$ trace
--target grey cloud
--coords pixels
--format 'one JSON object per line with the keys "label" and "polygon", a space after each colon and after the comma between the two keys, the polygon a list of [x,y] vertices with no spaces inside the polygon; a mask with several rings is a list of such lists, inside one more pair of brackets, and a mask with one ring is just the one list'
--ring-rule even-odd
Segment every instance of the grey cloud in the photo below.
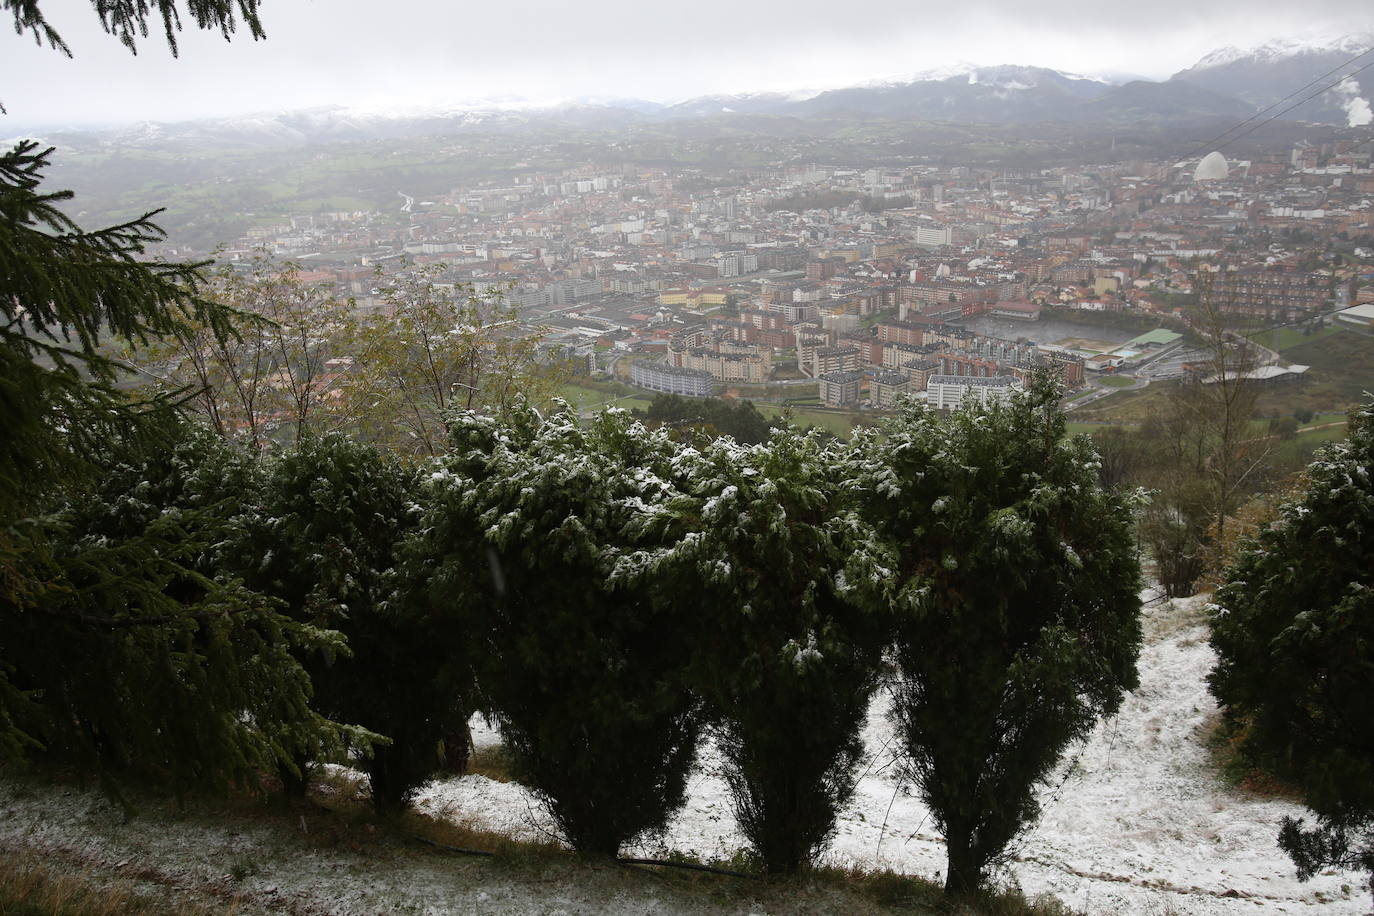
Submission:
{"label": "grey cloud", "polygon": [[1303,29],[1345,32],[1374,29],[1374,14],[1348,0],[1311,0],[1302,4],[1232,0],[1086,3],[1080,0],[960,4],[866,0],[838,5],[830,0],[793,0],[785,5],[757,0],[709,0],[672,4],[606,0],[569,5],[532,0],[487,4],[413,0],[380,6],[371,0],[265,0],[262,12],[269,39],[257,44],[243,36],[228,45],[216,34],[186,35],[181,60],[172,60],[153,35],[135,59],[102,32],[85,3],[55,5],[52,17],[77,54],[72,62],[16,36],[0,36],[0,94],[12,123],[181,118],[332,103],[415,103],[505,95],[553,98],[586,95],[680,98],[704,92],[831,85],[906,74],[958,60],[1039,64],[1082,72],[1129,71],[1160,78],[1224,44],[1250,44]]}

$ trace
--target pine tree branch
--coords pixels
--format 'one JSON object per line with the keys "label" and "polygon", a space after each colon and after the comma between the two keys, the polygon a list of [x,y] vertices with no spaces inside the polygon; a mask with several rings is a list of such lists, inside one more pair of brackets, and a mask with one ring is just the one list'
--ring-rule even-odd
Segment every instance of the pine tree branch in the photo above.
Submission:
{"label": "pine tree branch", "polygon": [[[149,36],[148,21],[156,17],[161,19],[165,41],[174,57],[179,55],[177,36],[183,27],[176,0],[91,0],[104,31],[113,36],[133,54],[137,54],[137,42]],[[186,0],[186,7],[199,29],[206,30],[217,28],[227,41],[236,33],[240,16],[254,41],[266,38],[258,13],[260,0]],[[31,33],[39,47],[46,41],[50,47],[71,58],[71,50],[56,30],[48,23],[39,7],[39,0],[0,0],[0,10],[12,11],[16,35]]]}
{"label": "pine tree branch", "polygon": [[65,42],[51,25],[45,19],[38,7],[38,0],[1,0],[0,10],[9,9],[13,12],[15,33],[21,35],[28,31],[33,34],[36,44],[41,47],[46,39],[51,48],[70,58],[72,54]]}
{"label": "pine tree branch", "polygon": [[138,617],[111,617],[74,612],[66,612],[44,607],[34,607],[29,610],[51,618],[109,628],[127,628],[143,626],[162,626],[190,621],[198,623],[219,619],[229,619],[253,612],[261,612],[262,608],[251,605],[245,605],[235,608],[221,608],[210,611],[157,615]]}

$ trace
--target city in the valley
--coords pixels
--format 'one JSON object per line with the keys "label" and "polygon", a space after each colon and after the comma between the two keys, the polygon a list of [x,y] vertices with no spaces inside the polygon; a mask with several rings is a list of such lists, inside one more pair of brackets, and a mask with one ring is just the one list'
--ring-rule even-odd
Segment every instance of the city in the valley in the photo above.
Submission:
{"label": "city in the valley", "polygon": [[[948,410],[970,399],[1004,399],[1040,366],[1062,379],[1072,408],[1124,389],[1211,370],[1197,344],[1200,321],[1252,329],[1284,328],[1308,335],[1324,327],[1367,328],[1374,317],[1374,289],[1359,283],[1374,252],[1374,141],[1356,136],[1319,143],[1303,141],[1231,161],[1215,151],[1183,159],[1033,169],[920,163],[881,167],[806,164],[717,169],[592,164],[555,170],[518,169],[423,198],[400,188],[390,207],[296,213],[253,225],[217,253],[222,262],[247,263],[260,254],[298,266],[298,281],[369,311],[387,307],[379,293],[399,275],[426,269],[441,288],[503,297],[523,328],[575,369],[563,394],[584,410],[614,402],[635,406],[655,394],[740,397],[811,413],[889,409],[907,395]],[[1260,338],[1250,372],[1266,385],[1300,383],[1307,367],[1284,358]],[[340,352],[329,363],[333,374],[353,371],[351,354]]]}

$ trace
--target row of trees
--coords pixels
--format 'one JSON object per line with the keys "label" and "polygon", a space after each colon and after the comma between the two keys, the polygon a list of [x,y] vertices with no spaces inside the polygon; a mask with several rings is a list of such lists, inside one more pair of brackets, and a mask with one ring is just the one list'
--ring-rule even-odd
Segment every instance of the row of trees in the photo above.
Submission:
{"label": "row of trees", "polygon": [[50,505],[30,582],[43,597],[10,590],[4,615],[6,747],[111,775],[129,769],[158,772],[180,789],[278,774],[299,792],[313,764],[353,750],[369,773],[378,808],[396,807],[434,770],[473,708],[485,710],[499,726],[517,772],[544,802],[564,838],[579,851],[607,856],[664,823],[678,805],[703,732],[719,739],[742,831],[768,871],[791,872],[815,861],[854,787],[861,721],[881,677],[884,651],[896,645],[897,716],[909,770],[950,841],[950,891],[969,892],[1034,811],[1034,792],[1066,746],[1131,688],[1140,636],[1129,506],[1100,488],[1090,445],[1067,437],[1048,381],[1009,408],[942,421],[913,408],[886,431],[845,443],[783,431],[754,446],[723,439],[686,444],[613,411],[583,426],[570,411],[544,416],[529,408],[445,412],[447,452],[421,472],[345,437],[307,434],[282,455],[265,457],[165,417],[159,438],[106,436],[87,484],[47,488]]}
{"label": "row of trees", "polygon": [[[296,448],[268,459],[186,425],[168,397],[132,403],[113,386],[120,368],[97,348],[102,334],[175,337],[193,326],[232,346],[234,310],[200,295],[197,269],[137,261],[137,248],[156,231],[146,220],[90,235],[63,221],[36,187],[44,156],[22,146],[1,162],[7,213],[3,390],[17,431],[3,454],[3,603],[0,620],[0,753],[59,761],[109,777],[130,769],[158,772],[181,792],[203,784],[256,783],[269,771],[300,793],[314,763],[351,754],[370,772],[376,806],[393,810],[461,744],[463,723],[475,707],[495,718],[523,775],[576,849],[608,855],[672,814],[703,732],[722,747],[740,826],[765,869],[785,873],[815,861],[853,789],[860,719],[889,659],[903,763],[950,843],[949,889],[971,890],[1035,810],[1035,789],[1065,748],[1132,687],[1139,635],[1128,505],[1099,486],[1104,469],[1084,440],[1067,439],[1047,386],[1008,409],[940,420],[916,410],[850,444],[784,433],[752,446],[726,440],[683,443],[680,430],[649,430],[613,413],[585,428],[564,412],[545,418],[527,408],[442,413],[445,454],[424,474],[371,447],[304,427]],[[1310,491],[1244,559],[1219,599],[1217,695],[1250,726],[1250,746],[1300,776],[1319,819],[1315,830],[1289,823],[1282,838],[1306,874],[1326,863],[1369,867],[1366,727],[1351,699],[1369,685],[1366,647],[1370,436],[1367,417],[1345,447],[1314,467]],[[1330,559],[1315,578],[1293,576],[1293,557],[1309,543],[1327,543]]]}

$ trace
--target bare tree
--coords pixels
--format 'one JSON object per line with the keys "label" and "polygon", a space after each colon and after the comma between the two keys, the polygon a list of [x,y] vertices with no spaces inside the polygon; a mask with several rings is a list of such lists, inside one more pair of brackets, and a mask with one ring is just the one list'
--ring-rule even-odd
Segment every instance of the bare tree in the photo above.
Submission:
{"label": "bare tree", "polygon": [[222,270],[216,280],[216,298],[240,317],[235,335],[216,335],[210,328],[191,323],[140,361],[145,372],[169,384],[195,392],[190,403],[200,410],[217,433],[227,438],[246,438],[255,446],[262,446],[274,431],[297,440],[321,425],[336,425],[326,415],[328,374],[326,368],[334,338],[343,330],[347,305],[301,282],[299,266],[289,263],[279,266],[259,254],[245,271]]}
{"label": "bare tree", "polygon": [[444,452],[450,416],[456,411],[474,410],[504,411],[522,396],[537,405],[555,394],[561,379],[561,370],[539,357],[540,330],[527,331],[518,324],[516,312],[497,291],[479,293],[467,286],[442,281],[445,265],[432,265],[399,273],[381,294],[386,307],[378,314],[352,317],[343,346],[353,366],[340,382],[347,422],[368,438],[391,445],[398,450],[433,456]]}
{"label": "bare tree", "polygon": [[1193,326],[1202,339],[1206,357],[1204,372],[1184,385],[1175,399],[1177,410],[1197,424],[1209,453],[1201,468],[1211,493],[1211,514],[1217,537],[1223,537],[1228,517],[1232,515],[1246,487],[1263,464],[1269,452],[1267,437],[1257,435],[1251,427],[1261,386],[1254,373],[1264,362],[1262,350],[1255,344],[1227,326],[1227,317],[1237,306],[1233,296],[1217,295],[1211,275],[1198,275],[1199,309]]}
{"label": "bare tree", "polygon": [[1207,566],[1212,543],[1225,542],[1228,522],[1265,463],[1270,449],[1267,439],[1251,427],[1260,388],[1254,372],[1263,362],[1263,351],[1226,325],[1236,303],[1216,294],[1211,274],[1201,273],[1196,280],[1199,306],[1192,323],[1205,355],[1146,425],[1146,438],[1154,452],[1149,484],[1155,489],[1155,498],[1142,516],[1142,535],[1151,548],[1161,583],[1170,597],[1191,594]]}

